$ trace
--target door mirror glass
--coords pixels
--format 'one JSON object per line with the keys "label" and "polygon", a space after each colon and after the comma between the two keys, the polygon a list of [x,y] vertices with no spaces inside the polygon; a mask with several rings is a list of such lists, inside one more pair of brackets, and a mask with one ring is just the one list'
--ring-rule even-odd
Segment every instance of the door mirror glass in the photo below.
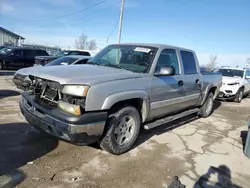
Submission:
{"label": "door mirror glass", "polygon": [[162,66],[156,73],[155,71],[155,76],[168,76],[175,75],[175,68],[172,66]]}

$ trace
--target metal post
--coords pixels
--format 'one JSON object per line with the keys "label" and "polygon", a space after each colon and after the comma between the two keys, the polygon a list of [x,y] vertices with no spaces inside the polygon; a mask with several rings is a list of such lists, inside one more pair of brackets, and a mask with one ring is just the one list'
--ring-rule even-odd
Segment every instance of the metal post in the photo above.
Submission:
{"label": "metal post", "polygon": [[125,0],[121,0],[121,4],[120,19],[119,25],[118,38],[118,42],[119,44],[121,39],[122,25],[123,16],[124,4]]}

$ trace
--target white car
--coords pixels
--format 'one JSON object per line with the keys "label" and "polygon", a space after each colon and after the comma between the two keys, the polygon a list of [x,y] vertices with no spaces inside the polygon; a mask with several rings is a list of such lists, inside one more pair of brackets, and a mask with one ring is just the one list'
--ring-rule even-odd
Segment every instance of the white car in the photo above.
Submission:
{"label": "white car", "polygon": [[218,95],[219,100],[220,99],[232,99],[236,102],[241,102],[242,98],[250,93],[250,70],[248,69],[230,68],[226,67],[228,68],[221,68],[216,71],[220,72],[222,75],[222,86]]}

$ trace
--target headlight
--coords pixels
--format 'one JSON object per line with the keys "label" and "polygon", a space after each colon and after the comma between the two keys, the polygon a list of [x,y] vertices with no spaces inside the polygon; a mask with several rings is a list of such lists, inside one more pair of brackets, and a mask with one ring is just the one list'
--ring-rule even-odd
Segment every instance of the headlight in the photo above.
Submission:
{"label": "headlight", "polygon": [[73,85],[67,85],[63,87],[62,92],[62,93],[75,96],[79,96],[86,97],[87,93],[89,89],[89,86]]}
{"label": "headlight", "polygon": [[62,101],[58,101],[58,107],[64,111],[71,114],[76,115],[81,115],[81,109],[79,105],[73,105]]}
{"label": "headlight", "polygon": [[234,85],[238,85],[240,83],[236,82],[234,83],[232,83],[226,84],[231,86]]}

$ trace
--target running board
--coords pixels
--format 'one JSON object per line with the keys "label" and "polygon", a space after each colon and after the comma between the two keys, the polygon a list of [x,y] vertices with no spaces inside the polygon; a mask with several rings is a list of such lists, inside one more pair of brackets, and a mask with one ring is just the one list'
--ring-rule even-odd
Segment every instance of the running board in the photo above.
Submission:
{"label": "running board", "polygon": [[157,120],[153,122],[149,123],[145,125],[144,124],[144,129],[148,130],[153,128],[167,123],[181,118],[195,113],[198,113],[200,109],[198,108],[194,108],[196,109],[193,109],[179,113],[175,115],[170,116],[160,119]]}

